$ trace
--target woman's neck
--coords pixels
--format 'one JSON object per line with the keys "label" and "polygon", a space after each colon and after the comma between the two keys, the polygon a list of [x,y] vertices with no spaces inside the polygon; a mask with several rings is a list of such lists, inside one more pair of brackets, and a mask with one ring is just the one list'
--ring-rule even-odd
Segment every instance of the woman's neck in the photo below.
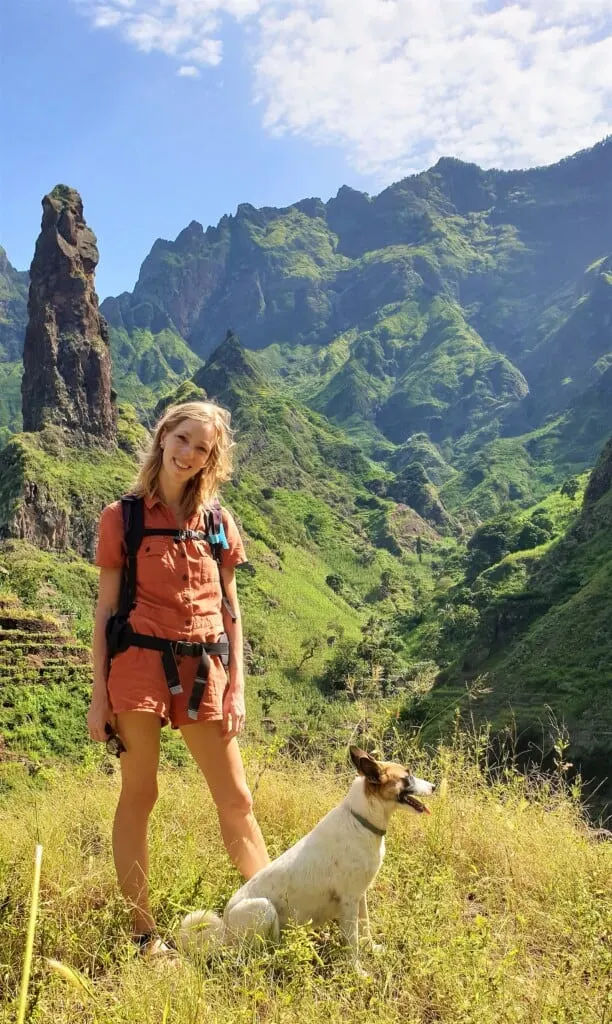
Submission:
{"label": "woman's neck", "polygon": [[181,507],[184,495],[184,486],[174,487],[168,481],[164,480],[163,473],[160,473],[157,483],[157,493],[162,503],[170,507],[175,513],[178,519],[182,517]]}

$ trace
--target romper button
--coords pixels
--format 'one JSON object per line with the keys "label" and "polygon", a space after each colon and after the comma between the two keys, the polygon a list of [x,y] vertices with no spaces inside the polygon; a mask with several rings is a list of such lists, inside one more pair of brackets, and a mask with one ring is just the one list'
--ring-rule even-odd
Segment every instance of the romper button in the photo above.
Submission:
{"label": "romper button", "polygon": [[183,576],[183,581],[187,581],[188,580],[188,576],[189,575],[185,574]]}
{"label": "romper button", "polygon": [[148,546],[145,548],[145,552],[149,552],[150,550],[150,546]]}

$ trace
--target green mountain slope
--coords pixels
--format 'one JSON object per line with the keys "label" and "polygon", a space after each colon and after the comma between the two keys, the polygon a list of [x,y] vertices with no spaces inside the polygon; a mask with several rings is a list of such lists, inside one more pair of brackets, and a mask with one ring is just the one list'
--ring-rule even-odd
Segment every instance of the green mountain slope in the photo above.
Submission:
{"label": "green mountain slope", "polygon": [[18,430],[21,424],[21,356],[27,319],[28,274],[23,272],[16,271],[9,262],[4,249],[0,245],[0,446],[10,430]]}
{"label": "green mountain slope", "polygon": [[[364,624],[373,616],[388,619],[398,613],[410,615],[431,587],[430,575],[417,550],[419,539],[428,552],[449,544],[411,508],[372,494],[367,485],[380,471],[340,429],[265,380],[255,354],[245,351],[231,334],[197,373],[194,384],[181,387],[167,398],[184,398],[202,388],[231,408],[239,442],[235,473],[223,491],[223,500],[231,507],[244,534],[254,574],[241,573],[239,583],[247,643],[247,663],[256,680],[249,686],[254,725],[273,692],[278,720],[285,732],[314,705],[320,708],[320,691],[316,681],[337,638],[356,641]],[[75,755],[85,742],[84,721],[79,739],[61,711],[68,701],[80,712],[86,702],[87,680],[67,657],[65,675],[55,658],[53,680],[37,660],[44,643],[71,650],[70,630],[84,643],[90,638],[94,571],[89,562],[93,552],[97,514],[103,505],[127,489],[136,469],[137,427],[130,409],[122,407],[119,422],[121,449],[115,452],[74,449],[59,431],[15,435],[0,455],[0,573],[6,602],[22,602],[26,618],[63,614],[66,637],[60,641],[61,623],[53,622],[28,637],[23,613],[0,639],[0,655],[10,659],[19,646],[20,654],[11,677],[11,705],[0,721],[8,745],[40,756],[44,749]],[[35,685],[32,698],[20,703],[18,689],[22,682]],[[79,576],[84,577],[80,593],[74,587]],[[39,683],[46,693],[36,695]]]}
{"label": "green mountain slope", "polygon": [[[582,507],[575,508],[577,484],[571,481],[531,512],[499,516],[478,530],[469,541],[465,581],[456,589],[450,600],[422,631],[421,642],[433,632],[438,638],[437,659],[448,663],[430,694],[413,710],[430,738],[451,725],[457,703],[474,721],[491,721],[496,731],[510,730],[523,750],[531,743],[546,746],[550,714],[569,730],[569,756],[588,778],[608,775],[612,757],[612,650],[609,626],[612,608],[612,441],[607,442],[585,490]],[[472,610],[468,628],[448,642],[439,639],[446,627],[448,638],[453,636],[448,624],[459,621],[467,608]],[[474,679],[478,681],[472,698],[465,702]]]}
{"label": "green mountain slope", "polygon": [[[568,435],[568,422],[581,430],[581,401],[608,366],[609,280],[607,256],[612,228],[612,202],[607,184],[612,167],[612,140],[607,141],[552,167],[512,172],[488,171],[451,159],[440,160],[434,168],[396,183],[374,198],[344,187],[329,203],[309,198],[284,209],[257,209],[247,204],[205,231],[195,220],[173,241],[158,240],[145,260],[134,291],[104,302],[103,311],[123,338],[172,330],[204,359],[231,326],[250,349],[261,351],[266,372],[277,376],[290,393],[340,424],[371,452],[387,440],[399,445],[421,432],[439,447],[439,456],[462,476],[455,495],[468,500],[472,458],[497,439],[514,438],[524,482],[507,493],[510,500],[535,500],[552,478],[559,481],[575,466],[591,465],[604,438],[591,423],[575,453]],[[485,483],[486,497],[471,502],[486,512],[499,505],[495,482]],[[540,451],[547,468],[539,473]]]}

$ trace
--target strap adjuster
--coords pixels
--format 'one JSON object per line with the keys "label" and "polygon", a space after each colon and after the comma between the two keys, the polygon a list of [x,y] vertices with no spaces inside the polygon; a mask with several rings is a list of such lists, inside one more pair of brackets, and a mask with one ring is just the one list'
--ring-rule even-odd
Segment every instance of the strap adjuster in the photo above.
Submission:
{"label": "strap adjuster", "polygon": [[193,642],[179,640],[171,642],[172,649],[175,656],[191,656],[196,657],[201,656],[204,646],[201,642]]}

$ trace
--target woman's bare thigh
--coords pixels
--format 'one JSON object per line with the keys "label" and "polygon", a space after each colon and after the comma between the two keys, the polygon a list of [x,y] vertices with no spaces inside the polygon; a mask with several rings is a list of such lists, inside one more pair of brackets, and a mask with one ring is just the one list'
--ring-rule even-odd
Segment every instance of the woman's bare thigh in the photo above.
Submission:
{"label": "woman's bare thigh", "polygon": [[204,775],[217,808],[222,812],[225,808],[235,810],[242,809],[247,812],[251,809],[252,802],[246,779],[244,767],[239,746],[235,736],[229,737],[222,733],[222,721],[199,722],[181,728],[181,733],[190,752]]}
{"label": "woman's bare thigh", "polygon": [[134,793],[141,791],[156,791],[156,782],[159,763],[161,721],[159,717],[151,712],[131,710],[118,713],[117,718],[118,725],[117,730],[126,749],[120,756],[123,792]]}

